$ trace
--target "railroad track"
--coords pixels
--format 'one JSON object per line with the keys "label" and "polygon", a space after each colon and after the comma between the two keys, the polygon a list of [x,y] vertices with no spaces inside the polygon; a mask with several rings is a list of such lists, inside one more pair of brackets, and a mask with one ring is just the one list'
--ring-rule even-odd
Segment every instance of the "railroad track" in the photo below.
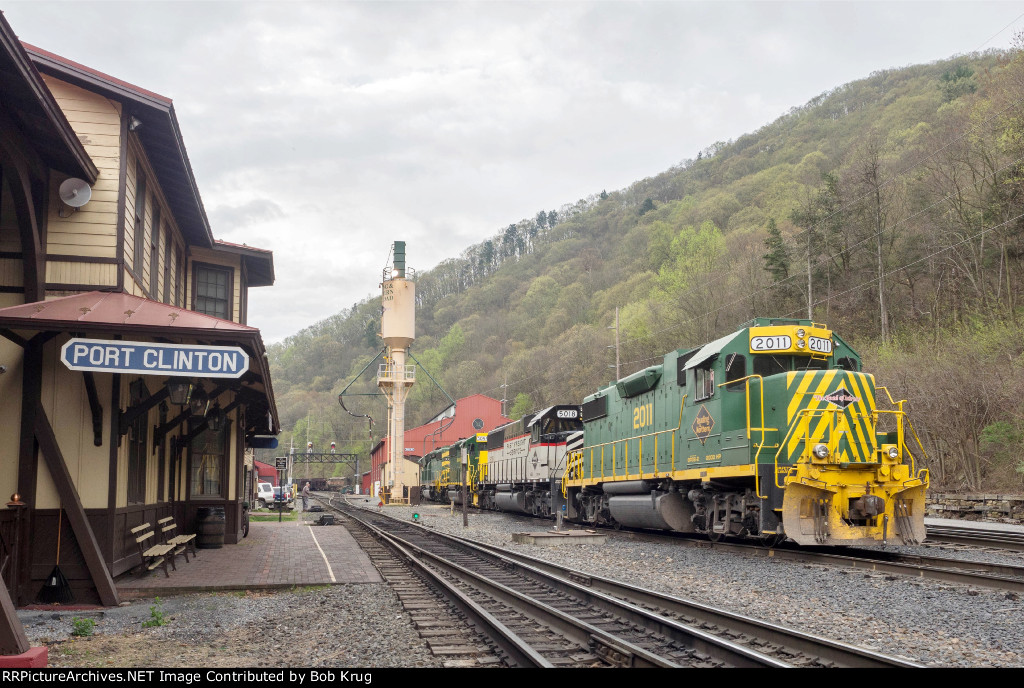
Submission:
{"label": "railroad track", "polygon": [[443,658],[445,668],[502,667],[507,665],[499,652],[487,642],[487,638],[474,625],[473,615],[463,606],[458,598],[449,598],[434,584],[431,576],[425,576],[370,531],[351,526],[350,533],[398,597],[404,609],[408,612],[419,635],[425,640],[434,656]]}
{"label": "railroad track", "polygon": [[[839,547],[819,548],[786,544],[770,547],[725,539],[717,542],[685,534],[656,532],[628,529],[600,529],[609,536],[734,552],[746,556],[765,557],[816,564],[861,569],[1001,590],[1018,594],[1024,593],[1024,566],[903,553],[894,550]],[[537,522],[534,518],[512,515],[527,522]],[[991,531],[978,531],[987,536],[992,535]],[[980,539],[972,544],[980,545]]]}
{"label": "railroad track", "polygon": [[1024,552],[1024,533],[991,530],[975,528],[968,526],[943,526],[927,525],[927,543],[947,543],[1013,551]]}
{"label": "railroad track", "polygon": [[807,634],[685,600],[608,581],[493,548],[435,532],[376,513],[348,507],[339,510],[420,562],[482,608],[480,614],[502,619],[508,636],[501,644],[519,644],[521,658],[505,657],[509,666],[545,666],[772,667],[817,666],[821,667],[918,666],[912,662]]}
{"label": "railroad track", "polygon": [[889,550],[853,548],[819,548],[784,545],[770,547],[725,541],[713,542],[707,540],[637,532],[620,534],[620,536],[674,543],[685,546],[716,549],[754,557],[764,557],[815,564],[860,569],[994,589],[1020,594],[1024,593],[1024,566],[901,553]]}

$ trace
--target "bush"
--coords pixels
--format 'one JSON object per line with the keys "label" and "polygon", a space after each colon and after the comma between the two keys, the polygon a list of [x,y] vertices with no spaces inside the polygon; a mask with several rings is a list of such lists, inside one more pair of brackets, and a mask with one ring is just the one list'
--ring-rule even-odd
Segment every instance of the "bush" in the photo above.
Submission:
{"label": "bush", "polygon": [[72,636],[85,637],[92,635],[96,624],[95,620],[88,618],[80,618],[76,617],[72,619]]}

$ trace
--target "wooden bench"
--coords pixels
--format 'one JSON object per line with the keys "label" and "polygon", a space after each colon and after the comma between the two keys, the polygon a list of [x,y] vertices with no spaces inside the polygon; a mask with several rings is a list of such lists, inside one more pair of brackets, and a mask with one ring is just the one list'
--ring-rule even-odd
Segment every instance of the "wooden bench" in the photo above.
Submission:
{"label": "wooden bench", "polygon": [[173,558],[179,554],[183,554],[187,563],[189,561],[189,550],[193,556],[197,556],[195,544],[196,534],[176,534],[177,527],[173,517],[166,517],[158,520],[158,526],[161,531],[161,535],[165,543],[173,547],[172,564],[173,567]]}
{"label": "wooden bench", "polygon": [[[165,576],[169,577],[167,555],[174,549],[173,545],[147,542],[156,535],[148,522],[134,528],[130,531],[137,544],[142,562],[139,572],[140,577],[146,571],[151,571],[159,566],[163,567]],[[174,567],[172,554],[170,564]]]}

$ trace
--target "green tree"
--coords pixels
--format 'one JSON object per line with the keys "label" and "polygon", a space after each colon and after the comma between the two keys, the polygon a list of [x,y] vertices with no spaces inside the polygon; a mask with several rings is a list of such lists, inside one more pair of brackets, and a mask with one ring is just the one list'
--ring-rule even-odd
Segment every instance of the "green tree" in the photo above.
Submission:
{"label": "green tree", "polygon": [[515,420],[520,418],[534,408],[534,404],[529,394],[521,392],[516,395],[512,408],[507,412],[506,417]]}
{"label": "green tree", "polygon": [[767,250],[763,257],[765,262],[765,269],[772,277],[773,281],[777,282],[787,279],[789,275],[789,259],[788,250],[774,218],[770,218],[767,225],[767,236],[765,240],[765,246]]}
{"label": "green tree", "polygon": [[942,94],[943,102],[949,102],[969,93],[974,93],[977,89],[977,84],[974,78],[974,70],[964,63],[960,63],[953,68],[944,72],[940,77],[939,89]]}

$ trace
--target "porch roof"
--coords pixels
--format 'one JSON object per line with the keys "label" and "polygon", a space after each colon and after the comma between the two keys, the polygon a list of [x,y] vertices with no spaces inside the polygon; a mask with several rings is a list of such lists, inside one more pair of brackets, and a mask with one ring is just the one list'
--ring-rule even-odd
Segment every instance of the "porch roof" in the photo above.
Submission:
{"label": "porch roof", "polygon": [[279,432],[280,426],[271,383],[269,363],[259,329],[125,293],[96,291],[14,306],[0,309],[0,335],[22,345],[37,332],[67,332],[75,335],[148,336],[167,341],[192,340],[215,345],[233,344],[246,348],[250,356],[250,371],[237,383],[240,390],[245,383],[248,389],[259,391],[266,401],[267,409],[272,415],[272,432]]}

